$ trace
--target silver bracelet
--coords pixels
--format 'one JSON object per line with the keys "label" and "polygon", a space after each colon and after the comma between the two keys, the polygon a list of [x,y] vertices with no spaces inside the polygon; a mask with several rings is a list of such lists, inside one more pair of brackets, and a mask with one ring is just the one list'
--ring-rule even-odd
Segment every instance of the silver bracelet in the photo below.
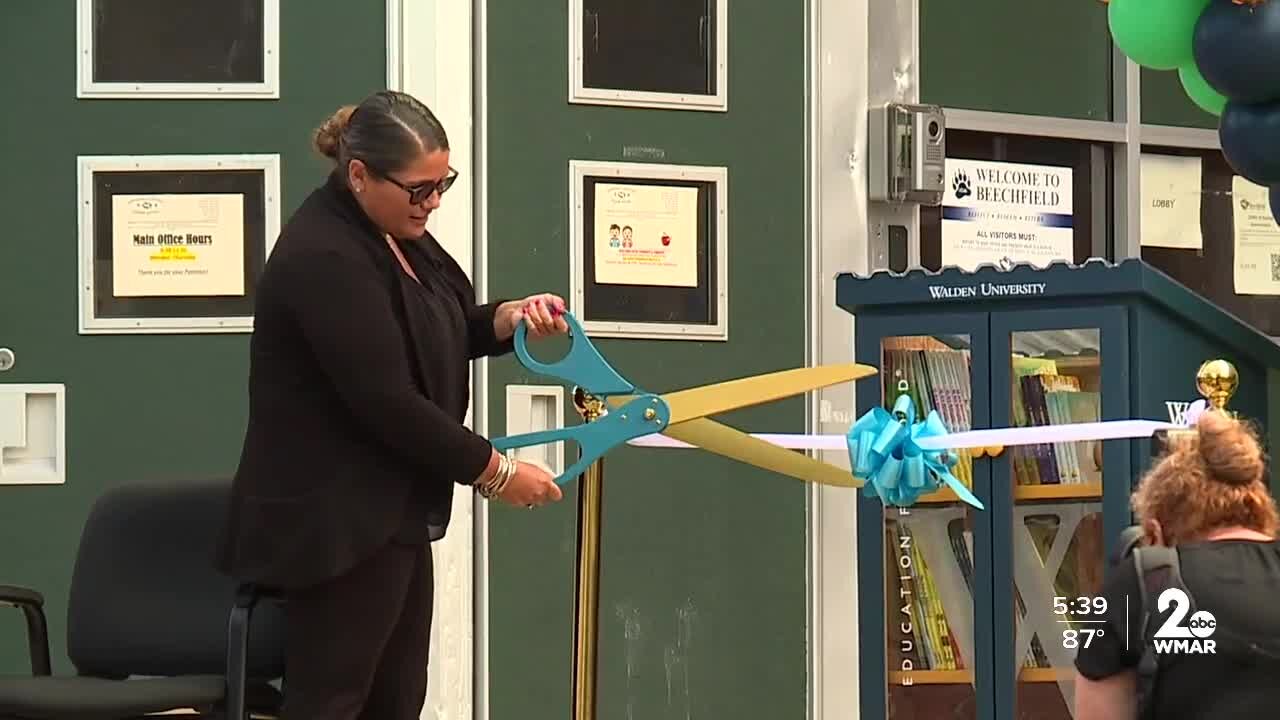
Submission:
{"label": "silver bracelet", "polygon": [[500,455],[499,460],[499,464],[492,474],[486,477],[482,477],[476,481],[474,485],[477,492],[486,499],[492,497],[492,490],[498,477],[501,475],[502,467],[502,456]]}
{"label": "silver bracelet", "polygon": [[516,462],[504,454],[500,459],[500,463],[496,485],[493,490],[493,495],[500,495],[505,489],[513,477],[517,468]]}
{"label": "silver bracelet", "polygon": [[476,489],[482,497],[489,499],[502,493],[513,477],[517,468],[516,463],[505,454],[499,454],[499,466],[492,475],[476,484]]}

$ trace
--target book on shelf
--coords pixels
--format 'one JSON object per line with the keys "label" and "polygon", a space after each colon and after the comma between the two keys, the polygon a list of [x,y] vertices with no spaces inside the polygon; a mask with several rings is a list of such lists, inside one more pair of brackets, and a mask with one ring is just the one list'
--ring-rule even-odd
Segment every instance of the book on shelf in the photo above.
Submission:
{"label": "book on shelf", "polygon": [[[942,605],[940,591],[908,523],[902,520],[888,520],[885,527],[886,569],[886,606],[891,616],[888,620],[890,652],[889,663],[893,669],[932,670],[965,670],[964,655],[951,628]],[[971,583],[971,574],[966,574],[966,580]],[[971,592],[971,586],[964,591]]]}
{"label": "book on shelf", "polygon": [[[956,349],[930,336],[903,336],[883,339],[882,371],[885,385],[883,389],[885,405],[891,408],[899,393],[898,384],[901,379],[906,381],[906,393],[912,398],[918,419],[922,419],[935,409],[949,432],[971,431],[971,384],[970,352],[966,349]],[[951,471],[966,488],[973,489],[973,458],[970,450],[958,450],[956,466]]]}
{"label": "book on shelf", "polygon": [[[1011,358],[1014,381],[1012,414],[1013,424],[1018,427],[1095,422],[1100,419],[1100,397],[1097,391],[1083,387],[1079,376],[1061,373],[1056,358],[1037,358],[1015,355]],[[1099,447],[1096,441],[1080,441],[1035,444],[1010,448],[1016,485],[1067,484],[1096,484],[1101,482]]]}
{"label": "book on shelf", "polygon": [[[886,517],[884,526],[888,663],[890,669],[918,671],[970,669],[973,649],[960,643],[954,620],[944,609],[944,594],[963,594],[964,602],[951,602],[952,607],[972,608],[974,574],[973,536],[964,519],[916,511],[908,515]],[[1077,526],[1056,577],[1050,580],[1057,594],[1067,597],[1087,597],[1099,593],[1103,569],[1101,561],[1102,526],[1101,513],[1086,513]],[[1042,566],[1062,525],[1058,515],[1051,511],[1026,516],[1024,522],[1034,545],[1024,551],[1036,552]],[[944,555],[928,554],[923,547],[919,523],[945,522],[949,547]],[[1059,641],[1033,634],[1022,665],[1026,668],[1052,668],[1043,643]],[[1021,590],[1011,587],[1017,609],[1016,627],[1026,622],[1027,606]],[[954,564],[959,573],[941,573],[930,565],[925,555],[940,557]],[[963,585],[951,588],[938,580],[944,576],[963,578]],[[1065,628],[1078,627],[1073,618],[1066,618]],[[1052,602],[1052,598],[1035,598],[1035,602]]]}

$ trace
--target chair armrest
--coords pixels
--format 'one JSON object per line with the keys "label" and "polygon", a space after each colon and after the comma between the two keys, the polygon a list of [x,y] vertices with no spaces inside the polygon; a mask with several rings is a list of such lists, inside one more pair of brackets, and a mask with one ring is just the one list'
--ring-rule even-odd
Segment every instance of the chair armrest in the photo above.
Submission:
{"label": "chair armrest", "polygon": [[247,720],[246,705],[249,639],[253,612],[260,599],[273,599],[275,594],[253,585],[242,585],[237,591],[228,622],[228,632],[225,713],[227,720]]}
{"label": "chair armrest", "polygon": [[48,676],[52,674],[48,635],[47,621],[44,611],[44,599],[42,594],[32,589],[16,586],[0,585],[0,604],[8,604],[23,611],[26,623],[30,662],[32,674],[36,676]]}

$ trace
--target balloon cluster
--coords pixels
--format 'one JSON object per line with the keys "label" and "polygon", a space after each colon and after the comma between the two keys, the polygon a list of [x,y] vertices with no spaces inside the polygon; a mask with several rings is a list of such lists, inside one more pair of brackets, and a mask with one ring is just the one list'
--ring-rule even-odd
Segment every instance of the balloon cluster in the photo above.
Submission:
{"label": "balloon cluster", "polygon": [[1202,109],[1219,118],[1219,138],[1224,156],[1235,172],[1256,184],[1269,187],[1272,213],[1280,223],[1280,0],[1107,0],[1109,26],[1115,45],[1138,65],[1157,70],[1176,70],[1187,95]]}

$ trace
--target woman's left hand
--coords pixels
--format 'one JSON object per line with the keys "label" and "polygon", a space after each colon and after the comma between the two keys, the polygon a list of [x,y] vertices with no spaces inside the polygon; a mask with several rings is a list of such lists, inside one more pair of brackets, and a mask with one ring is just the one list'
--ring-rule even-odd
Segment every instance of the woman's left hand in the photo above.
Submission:
{"label": "woman's left hand", "polygon": [[529,336],[535,338],[568,333],[568,325],[562,317],[566,309],[563,299],[553,293],[539,293],[517,301],[512,301],[502,304],[495,315],[495,331],[500,341],[504,341],[513,336],[516,328],[521,322],[527,323]]}

